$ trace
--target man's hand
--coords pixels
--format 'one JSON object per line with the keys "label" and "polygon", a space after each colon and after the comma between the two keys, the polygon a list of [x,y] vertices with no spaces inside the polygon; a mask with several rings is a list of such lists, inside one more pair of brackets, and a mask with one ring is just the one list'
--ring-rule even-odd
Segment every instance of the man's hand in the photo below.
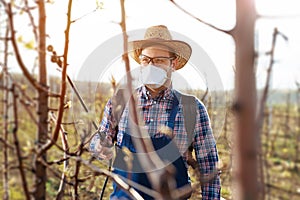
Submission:
{"label": "man's hand", "polygon": [[185,154],[186,156],[188,166],[189,164],[193,169],[197,169],[198,165],[197,161],[195,160],[193,156],[191,151],[189,150],[187,150]]}
{"label": "man's hand", "polygon": [[103,132],[99,132],[100,139],[98,141],[95,146],[95,151],[93,152],[95,157],[99,159],[108,160],[110,160],[113,156],[114,152],[113,151],[113,144],[111,139]]}

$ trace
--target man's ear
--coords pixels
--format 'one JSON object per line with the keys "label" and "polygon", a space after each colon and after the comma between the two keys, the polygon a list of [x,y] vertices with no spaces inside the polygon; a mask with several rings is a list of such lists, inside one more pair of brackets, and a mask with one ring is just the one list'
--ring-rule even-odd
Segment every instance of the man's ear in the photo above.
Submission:
{"label": "man's ear", "polygon": [[176,66],[177,66],[178,60],[176,57],[172,62],[172,70],[173,72],[176,71],[175,65]]}

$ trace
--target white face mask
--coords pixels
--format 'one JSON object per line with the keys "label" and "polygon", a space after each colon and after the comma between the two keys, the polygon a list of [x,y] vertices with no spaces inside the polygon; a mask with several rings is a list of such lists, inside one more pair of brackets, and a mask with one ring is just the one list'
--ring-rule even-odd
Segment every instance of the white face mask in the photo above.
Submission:
{"label": "white face mask", "polygon": [[160,68],[150,64],[147,66],[140,66],[140,75],[141,81],[143,84],[155,89],[158,88],[164,84],[168,78],[167,76],[167,72],[164,70]]}

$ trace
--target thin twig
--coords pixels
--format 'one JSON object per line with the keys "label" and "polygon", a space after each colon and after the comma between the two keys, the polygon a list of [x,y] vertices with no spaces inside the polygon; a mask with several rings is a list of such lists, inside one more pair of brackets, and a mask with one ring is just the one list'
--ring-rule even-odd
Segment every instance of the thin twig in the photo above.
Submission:
{"label": "thin twig", "polygon": [[209,23],[204,21],[205,20],[202,20],[191,13],[184,9],[180,6],[173,0],[170,0],[171,4],[172,2],[173,4],[174,5],[179,9],[194,19],[214,29],[227,34],[231,34],[231,31],[226,31],[215,26]]}
{"label": "thin twig", "polygon": [[[47,170],[51,171],[51,172],[55,177],[59,179],[61,178],[61,174],[59,173],[57,173],[57,169],[50,168],[52,167],[46,162],[45,161],[45,160],[39,157],[38,159],[41,163],[42,164],[47,168]],[[73,183],[68,181],[67,180],[66,178],[65,180],[63,181],[67,184],[71,186],[73,186]],[[63,171],[62,173],[64,173]]]}
{"label": "thin twig", "polygon": [[[115,174],[109,171],[104,169],[100,169],[96,166],[92,164],[91,165],[88,161],[84,160],[80,157],[72,157],[72,159],[78,160],[83,164],[91,169],[100,175],[104,175],[109,177],[121,188],[129,195],[134,199],[139,200],[143,200],[143,199],[136,191],[132,186],[128,184],[130,181],[126,180],[125,182],[122,178]],[[140,189],[138,190],[145,191],[142,189],[147,189],[141,185],[140,184],[138,188],[136,184],[134,187]]]}
{"label": "thin twig", "polygon": [[[60,184],[59,186],[56,197],[56,200],[59,200],[63,198],[64,190],[66,181],[66,177],[65,172],[66,171],[69,164],[69,158],[67,154],[69,149],[66,133],[63,126],[61,124],[61,132],[60,130],[61,136],[62,144],[64,152],[63,159],[57,162],[63,162],[64,164],[63,173],[62,171]],[[56,122],[56,117],[53,112],[52,114],[51,112],[50,116],[53,121]]]}
{"label": "thin twig", "polygon": [[[3,146],[5,146],[11,149],[12,151],[14,148],[14,146],[13,146],[7,142],[7,140],[2,138],[1,136],[0,138],[0,142],[4,143],[3,144]],[[4,150],[3,149],[3,151],[4,151]]]}
{"label": "thin twig", "polygon": [[[3,198],[4,200],[8,200],[9,198],[9,191],[8,164],[8,151],[9,144],[7,143],[8,139],[8,122],[9,98],[9,90],[5,89],[3,97],[3,103],[4,101],[3,108],[3,116],[4,120],[3,135],[4,140],[0,138],[4,145],[3,146],[3,190],[4,190],[3,194]],[[3,85],[5,88],[9,88],[8,67],[7,69],[8,59],[8,39],[4,40],[4,57],[3,78]],[[5,34],[5,38],[7,38],[9,33],[8,23],[7,21],[7,25]]]}
{"label": "thin twig", "polygon": [[[74,176],[75,182],[73,187],[74,189],[74,199],[77,200],[79,199],[79,195],[78,191],[80,179],[77,177],[79,177],[80,167],[81,169],[81,164],[80,160],[76,160]],[[79,150],[77,152],[77,156],[81,156],[83,152],[84,143],[84,139],[83,138],[79,146]]]}
{"label": "thin twig", "polygon": [[264,199],[265,197],[265,189],[264,184],[265,186],[264,174],[264,170],[263,161],[265,158],[263,157],[264,155],[262,147],[261,138],[262,140],[262,130],[264,118],[265,113],[264,113],[267,101],[269,91],[270,83],[271,76],[274,63],[274,56],[275,52],[276,40],[278,35],[282,35],[284,39],[288,40],[287,39],[286,36],[279,32],[277,28],[275,28],[273,33],[271,51],[270,49],[269,55],[270,53],[270,58],[269,65],[267,71],[267,76],[265,85],[262,97],[261,98],[260,105],[258,110],[258,114],[256,119],[257,129],[257,134],[258,132],[260,137],[259,144],[259,170],[261,181],[261,189],[262,187],[261,194],[261,198]]}
{"label": "thin twig", "polygon": [[15,145],[16,153],[17,153],[18,165],[20,173],[24,191],[26,199],[29,200],[30,200],[30,194],[28,188],[26,177],[23,166],[23,162],[21,150],[19,143],[19,140],[17,136],[18,126],[17,101],[18,96],[15,90],[15,88],[14,83],[12,86],[13,102],[14,121],[15,121],[13,132],[14,141]]}
{"label": "thin twig", "polygon": [[1,0],[2,1],[6,8],[6,12],[8,16],[10,29],[11,30],[11,41],[15,54],[17,61],[23,73],[23,74],[27,79],[36,89],[48,92],[48,88],[39,84],[36,79],[33,78],[33,77],[27,69],[24,63],[19,50],[16,39],[15,32],[14,22],[13,15],[11,7],[11,5],[9,2],[8,4]]}
{"label": "thin twig", "polygon": [[36,42],[38,39],[37,26],[35,24],[33,15],[32,15],[31,11],[32,7],[31,9],[28,4],[28,0],[24,0],[25,5],[25,9],[24,9],[25,11],[28,15],[30,22],[32,26],[32,31],[34,35]]}
{"label": "thin twig", "polygon": [[34,123],[35,124],[38,126],[39,126],[39,124],[37,120],[32,112],[28,107],[28,106],[25,102],[25,101],[21,99],[19,100],[20,102],[24,107],[27,112]]}
{"label": "thin twig", "polygon": [[209,90],[209,88],[207,87],[205,92],[201,98],[201,100],[203,103],[206,98],[208,94]]}

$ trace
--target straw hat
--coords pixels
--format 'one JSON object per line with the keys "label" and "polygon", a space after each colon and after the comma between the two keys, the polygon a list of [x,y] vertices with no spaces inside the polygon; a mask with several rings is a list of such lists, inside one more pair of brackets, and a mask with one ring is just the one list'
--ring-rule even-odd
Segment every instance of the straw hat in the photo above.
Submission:
{"label": "straw hat", "polygon": [[175,67],[176,71],[177,70],[181,68],[186,64],[189,59],[191,55],[192,50],[190,46],[190,45],[185,42],[177,40],[173,40],[171,35],[170,32],[166,26],[162,25],[157,25],[159,26],[153,26],[148,28],[145,33],[144,38],[144,40],[140,40],[132,41],[128,43],[128,49],[130,53],[130,54],[137,63],[139,63],[139,56],[141,53],[142,49],[146,46],[150,46],[156,44],[164,45],[170,48],[176,55],[178,60],[177,64]]}

